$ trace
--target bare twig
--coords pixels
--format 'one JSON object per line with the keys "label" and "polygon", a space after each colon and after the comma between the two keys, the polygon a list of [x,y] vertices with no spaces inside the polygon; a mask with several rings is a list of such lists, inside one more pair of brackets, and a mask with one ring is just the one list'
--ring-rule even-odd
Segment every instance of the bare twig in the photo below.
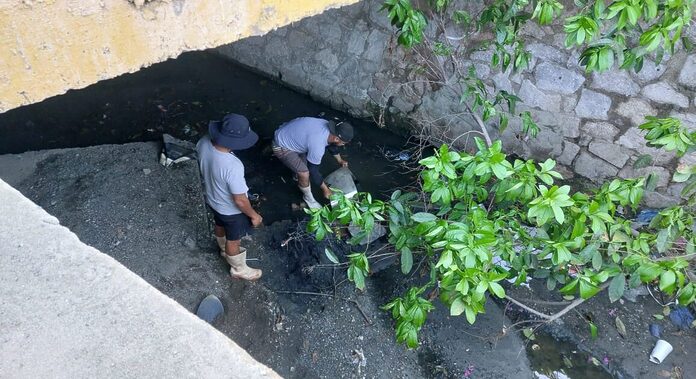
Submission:
{"label": "bare twig", "polygon": [[538,311],[516,300],[508,295],[506,295],[506,299],[514,304],[527,311],[546,320],[550,320],[552,316]]}
{"label": "bare twig", "polygon": [[680,259],[691,260],[696,258],[696,253],[690,253],[692,254],[688,254],[677,256],[667,256],[655,259],[652,260],[658,262],[663,261],[667,261],[676,259]]}
{"label": "bare twig", "polygon": [[492,146],[492,141],[488,132],[485,124],[479,115],[474,112],[473,111],[468,103],[465,102],[464,104],[469,111],[481,130],[481,131],[488,146]]}
{"label": "bare twig", "polygon": [[[508,295],[506,295],[506,299],[518,306],[531,313],[545,320],[546,324],[555,321],[587,300],[581,297],[573,301],[560,311],[554,314],[550,315],[540,312],[512,298]],[[600,292],[608,287],[610,283],[606,282],[600,286]]]}
{"label": "bare twig", "polygon": [[565,306],[571,304],[571,301],[545,301],[526,298],[522,298],[517,301],[525,301],[543,305],[560,306]]}

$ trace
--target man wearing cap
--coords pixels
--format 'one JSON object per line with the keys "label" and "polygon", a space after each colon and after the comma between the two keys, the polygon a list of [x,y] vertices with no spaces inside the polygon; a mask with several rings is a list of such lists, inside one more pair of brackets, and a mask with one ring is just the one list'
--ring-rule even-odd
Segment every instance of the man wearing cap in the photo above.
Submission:
{"label": "man wearing cap", "polygon": [[248,267],[246,263],[247,250],[240,246],[241,237],[245,236],[252,226],[257,227],[262,224],[262,218],[252,207],[247,196],[248,189],[244,176],[244,166],[233,151],[243,150],[252,147],[258,140],[258,135],[252,131],[247,118],[237,114],[228,114],[220,121],[210,121],[209,126],[209,135],[203,137],[196,146],[201,174],[204,185],[206,202],[213,212],[215,224],[214,232],[221,254],[231,266],[230,273],[232,277],[245,280],[258,280],[261,276],[263,271]]}
{"label": "man wearing cap", "polygon": [[320,203],[316,201],[312,193],[310,183],[320,187],[326,199],[330,199],[331,191],[325,183],[319,169],[322,158],[327,149],[341,166],[347,167],[349,163],[340,156],[337,148],[346,144],[353,138],[353,128],[348,122],[336,123],[319,118],[305,117],[300,117],[283,124],[275,133],[273,144],[274,155],[279,159],[298,176],[299,188],[303,194],[303,199],[309,208],[313,209],[322,207]]}

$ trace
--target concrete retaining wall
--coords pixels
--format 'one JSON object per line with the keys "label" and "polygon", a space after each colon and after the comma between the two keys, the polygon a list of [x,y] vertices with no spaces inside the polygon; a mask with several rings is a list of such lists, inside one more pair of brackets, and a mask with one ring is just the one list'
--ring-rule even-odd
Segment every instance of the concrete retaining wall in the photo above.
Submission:
{"label": "concrete retaining wall", "polygon": [[[536,139],[520,138],[520,122],[515,122],[500,136],[507,151],[526,157],[553,158],[576,173],[596,181],[617,176],[625,178],[654,173],[658,176],[658,192],[646,194],[646,202],[652,206],[662,206],[679,200],[680,184],[670,182],[671,174],[678,163],[696,163],[695,155],[678,159],[674,155],[646,147],[638,127],[646,115],[675,116],[692,129],[696,129],[696,54],[681,51],[657,65],[648,59],[639,73],[614,70],[599,74],[587,74],[577,64],[579,51],[565,49],[562,25],[543,27],[530,23],[523,33],[528,49],[534,57],[530,68],[517,75],[490,68],[490,51],[473,51],[467,58],[490,88],[501,89],[517,94],[524,102],[519,110],[531,110],[542,131]],[[360,3],[331,11],[279,29],[262,37],[252,37],[218,49],[222,54],[307,92],[313,97],[360,117],[372,117],[379,106],[386,106],[390,112],[406,115],[419,123],[432,122],[439,127],[429,132],[451,139],[471,129],[471,122],[460,116],[459,94],[423,83],[416,67],[410,63],[409,52],[398,46],[385,14],[379,11],[382,1],[367,0]],[[633,169],[633,163],[644,153],[653,156],[653,165],[640,169]],[[686,30],[687,37],[696,42],[696,29]],[[410,81],[408,86],[399,85]]]}

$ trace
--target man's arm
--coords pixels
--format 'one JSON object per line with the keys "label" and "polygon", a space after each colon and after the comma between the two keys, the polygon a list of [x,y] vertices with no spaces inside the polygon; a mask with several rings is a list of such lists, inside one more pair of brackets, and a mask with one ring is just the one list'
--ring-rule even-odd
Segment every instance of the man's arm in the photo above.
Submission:
{"label": "man's arm", "polygon": [[332,156],[336,159],[337,163],[343,167],[347,167],[348,166],[348,162],[341,157],[339,150],[337,146],[330,145],[326,148]]}
{"label": "man's arm", "polygon": [[323,177],[319,170],[319,165],[314,164],[310,162],[307,162],[308,167],[310,176],[310,181],[316,186],[320,187],[322,191],[325,198],[329,199],[332,193],[328,186],[324,182]]}
{"label": "man's arm", "polygon": [[250,203],[246,194],[233,194],[232,198],[235,204],[240,211],[250,218],[253,227],[259,227],[262,223],[262,218],[253,208]]}
{"label": "man's arm", "polygon": [[336,160],[339,165],[343,167],[348,167],[348,162],[342,158],[340,154],[334,154],[333,156]]}

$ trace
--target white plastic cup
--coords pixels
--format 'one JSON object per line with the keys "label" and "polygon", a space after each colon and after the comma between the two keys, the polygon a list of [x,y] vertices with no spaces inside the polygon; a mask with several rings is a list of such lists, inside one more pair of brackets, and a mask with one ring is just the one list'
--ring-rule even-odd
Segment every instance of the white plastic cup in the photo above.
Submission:
{"label": "white plastic cup", "polygon": [[667,356],[672,352],[673,348],[671,344],[664,340],[660,339],[657,342],[650,355],[649,360],[653,363],[658,364],[662,363]]}

